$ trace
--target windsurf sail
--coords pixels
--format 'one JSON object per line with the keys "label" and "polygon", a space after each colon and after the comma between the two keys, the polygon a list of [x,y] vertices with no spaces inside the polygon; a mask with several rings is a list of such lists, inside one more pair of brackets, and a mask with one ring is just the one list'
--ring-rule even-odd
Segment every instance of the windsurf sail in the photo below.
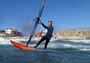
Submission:
{"label": "windsurf sail", "polygon": [[45,5],[45,0],[42,0],[41,3],[41,4],[40,8],[39,13],[36,19],[35,25],[31,34],[27,43],[26,42],[27,47],[31,41],[32,38],[37,26],[38,26],[38,24],[42,15]]}

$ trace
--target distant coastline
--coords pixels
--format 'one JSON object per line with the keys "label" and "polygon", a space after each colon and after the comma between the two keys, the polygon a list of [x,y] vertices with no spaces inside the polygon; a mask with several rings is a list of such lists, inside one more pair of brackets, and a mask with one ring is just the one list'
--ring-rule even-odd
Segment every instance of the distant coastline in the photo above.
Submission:
{"label": "distant coastline", "polygon": [[56,36],[60,39],[64,39],[69,40],[67,39],[71,40],[73,39],[74,40],[78,40],[76,39],[80,40],[84,39],[89,40],[90,38],[90,28],[80,28],[78,29],[73,29],[61,30],[54,33],[55,35],[56,33]]}
{"label": "distant coastline", "polygon": [[[81,39],[85,40],[89,40],[90,38],[90,28],[81,28],[77,29],[70,29],[57,31],[53,33],[53,37],[58,38],[56,39],[69,40],[83,40]],[[24,34],[16,29],[10,28],[8,28],[4,30],[0,30],[0,37],[22,37],[26,35],[22,35]],[[44,34],[45,36],[45,32],[37,32],[34,34],[35,35],[33,36],[38,38],[43,36]]]}

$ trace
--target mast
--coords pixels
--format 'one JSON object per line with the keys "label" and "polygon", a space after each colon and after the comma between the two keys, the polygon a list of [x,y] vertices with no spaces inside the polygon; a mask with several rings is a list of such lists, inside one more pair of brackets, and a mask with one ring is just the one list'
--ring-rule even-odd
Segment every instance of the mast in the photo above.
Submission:
{"label": "mast", "polygon": [[38,15],[36,18],[36,20],[34,28],[32,32],[26,45],[28,46],[29,42],[30,43],[34,33],[37,27],[41,17],[44,9],[45,7],[45,0],[41,0],[41,3]]}

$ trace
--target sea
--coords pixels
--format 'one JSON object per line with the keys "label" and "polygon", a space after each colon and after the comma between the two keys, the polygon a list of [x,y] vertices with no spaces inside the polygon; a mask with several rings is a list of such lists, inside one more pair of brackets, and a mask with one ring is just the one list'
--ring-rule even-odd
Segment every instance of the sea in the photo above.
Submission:
{"label": "sea", "polygon": [[[49,42],[48,47],[45,51],[43,48],[44,46],[44,42],[41,44],[40,45],[38,48],[40,50],[27,51],[21,50],[11,45],[9,40],[8,40],[4,38],[0,38],[0,63],[90,63],[90,40],[58,40]],[[30,46],[35,46],[37,42],[32,42],[31,41]],[[18,41],[24,43],[27,41]]]}

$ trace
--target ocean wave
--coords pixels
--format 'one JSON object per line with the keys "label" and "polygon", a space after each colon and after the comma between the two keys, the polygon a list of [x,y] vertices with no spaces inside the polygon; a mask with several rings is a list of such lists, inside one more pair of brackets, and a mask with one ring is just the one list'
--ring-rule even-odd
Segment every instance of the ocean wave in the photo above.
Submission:
{"label": "ocean wave", "polygon": [[[82,51],[90,51],[90,40],[66,40],[68,41],[64,40],[56,40],[58,41],[53,41],[48,44],[48,48],[59,48],[57,49],[61,48],[59,49],[64,48],[73,48],[78,49]],[[0,45],[11,45],[10,40],[11,39],[1,38],[0,39]],[[35,46],[37,42],[33,42],[29,45],[31,46]],[[39,47],[39,48],[43,48],[44,47],[44,43],[46,42],[43,42]],[[21,40],[23,41],[16,40],[18,41],[16,42],[21,42],[25,43],[26,41]]]}

